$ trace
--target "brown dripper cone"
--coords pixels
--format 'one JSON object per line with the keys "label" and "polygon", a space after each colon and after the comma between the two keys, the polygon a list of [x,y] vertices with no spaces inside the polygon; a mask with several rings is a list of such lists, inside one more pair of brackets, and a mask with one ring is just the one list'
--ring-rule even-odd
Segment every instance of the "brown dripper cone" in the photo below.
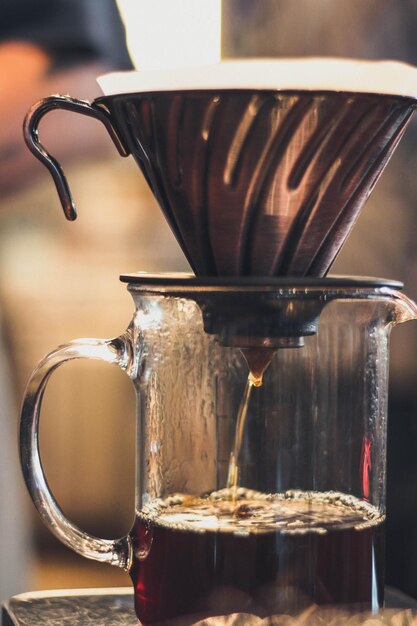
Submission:
{"label": "brown dripper cone", "polygon": [[415,100],[406,97],[372,94],[331,92],[227,91],[212,91],[147,94],[133,94],[111,98],[113,109],[124,104],[124,114],[136,143],[136,157],[196,275],[206,276],[325,276],[351,229],[364,203],[394,150],[415,107]]}

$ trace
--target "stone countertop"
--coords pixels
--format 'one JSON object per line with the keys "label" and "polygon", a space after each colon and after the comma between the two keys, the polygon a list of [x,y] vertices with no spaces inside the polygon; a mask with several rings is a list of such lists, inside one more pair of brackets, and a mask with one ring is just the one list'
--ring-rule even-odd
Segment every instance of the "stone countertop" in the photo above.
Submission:
{"label": "stone countertop", "polygon": [[[94,589],[47,591],[21,594],[13,597],[2,605],[2,626],[91,626],[138,626],[133,605],[133,594],[131,588],[114,588],[110,589]],[[323,626],[399,626],[417,626],[417,606],[415,601],[394,590],[387,590],[387,604],[393,608],[388,608],[377,615],[366,613],[354,615],[328,608],[310,607],[297,617],[279,616],[262,620],[258,617],[244,614],[236,614],[221,618],[215,617],[205,619],[197,618],[193,624],[200,626]],[[181,626],[180,622],[174,621],[171,626]],[[191,622],[187,619],[183,626],[190,626]]]}
{"label": "stone countertop", "polygon": [[46,591],[21,594],[13,597],[3,604],[1,626],[61,626],[75,625],[80,626],[138,626],[133,604],[133,594],[131,588],[114,588],[110,589],[87,589]]}

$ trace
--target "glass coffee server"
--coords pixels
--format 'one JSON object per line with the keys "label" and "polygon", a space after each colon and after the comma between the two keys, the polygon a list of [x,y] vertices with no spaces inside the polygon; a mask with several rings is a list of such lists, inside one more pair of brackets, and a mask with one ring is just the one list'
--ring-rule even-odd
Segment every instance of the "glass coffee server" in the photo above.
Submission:
{"label": "glass coffee server", "polygon": [[[254,279],[241,281],[213,278],[132,275],[123,277],[134,300],[135,312],[128,329],[115,339],[80,339],[58,348],[41,362],[29,382],[22,412],[21,445],[22,464],[29,491],[44,521],[61,540],[81,554],[125,568],[134,580],[136,611],[143,624],[168,623],[177,618],[198,619],[214,614],[249,613],[263,617],[298,612],[313,603],[377,609],[383,602],[384,566],[385,468],[388,354],[389,332],[395,324],[417,317],[417,307],[400,292],[398,284],[368,279]],[[64,362],[76,358],[94,358],[115,364],[127,373],[138,391],[136,520],[130,535],[115,542],[89,536],[66,519],[50,492],[43,473],[38,448],[38,424],[43,392],[51,373]]]}

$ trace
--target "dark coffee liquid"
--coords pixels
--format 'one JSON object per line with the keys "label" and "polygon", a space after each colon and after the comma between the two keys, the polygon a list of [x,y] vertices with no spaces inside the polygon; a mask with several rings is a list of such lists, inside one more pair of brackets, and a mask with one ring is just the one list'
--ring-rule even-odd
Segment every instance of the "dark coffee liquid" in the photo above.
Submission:
{"label": "dark coffee liquid", "polygon": [[177,495],[150,504],[138,515],[132,534],[135,555],[131,573],[135,588],[136,613],[143,624],[170,624],[171,619],[183,617],[181,624],[187,625],[211,615],[226,615],[232,613],[249,613],[262,617],[299,612],[311,604],[328,605],[347,605],[356,611],[380,607],[383,599],[383,521],[375,508],[352,497],[336,493],[314,493],[292,492],[275,495],[262,494],[238,488],[236,502],[228,489],[203,498]]}
{"label": "dark coffee liquid", "polygon": [[229,462],[227,485],[227,488],[232,491],[232,498],[235,502],[237,490],[239,483],[239,466],[240,456],[246,423],[246,418],[253,387],[258,387],[262,385],[262,378],[254,378],[252,374],[249,374],[246,384],[241,404],[240,405],[237,417],[234,440]]}

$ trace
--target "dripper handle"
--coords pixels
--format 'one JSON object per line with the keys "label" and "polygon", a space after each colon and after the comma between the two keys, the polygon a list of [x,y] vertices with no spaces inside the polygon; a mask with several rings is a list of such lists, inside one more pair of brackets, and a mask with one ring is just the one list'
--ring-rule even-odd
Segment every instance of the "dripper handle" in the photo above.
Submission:
{"label": "dripper handle", "polygon": [[68,361],[80,358],[95,359],[116,365],[129,374],[132,362],[132,348],[130,338],[124,335],[113,340],[95,339],[80,339],[61,346],[47,355],[35,369],[28,383],[21,412],[20,433],[20,460],[24,478],[31,497],[41,517],[48,528],[61,542],[84,557],[115,565],[128,571],[130,569],[132,548],[129,536],[114,540],[102,539],[88,534],[69,521],[61,510],[49,488],[42,466],[39,449],[39,419],[44,391],[51,375],[59,366]]}
{"label": "dripper handle", "polygon": [[121,156],[127,157],[130,153],[121,140],[112,122],[110,114],[107,109],[100,105],[86,101],[72,98],[68,96],[54,95],[43,99],[33,105],[25,117],[23,129],[26,143],[31,152],[47,167],[53,178],[66,218],[71,221],[76,220],[77,214],[69,186],[66,177],[60,164],[44,147],[40,142],[38,136],[38,126],[45,114],[52,110],[67,110],[98,119],[103,123]]}

